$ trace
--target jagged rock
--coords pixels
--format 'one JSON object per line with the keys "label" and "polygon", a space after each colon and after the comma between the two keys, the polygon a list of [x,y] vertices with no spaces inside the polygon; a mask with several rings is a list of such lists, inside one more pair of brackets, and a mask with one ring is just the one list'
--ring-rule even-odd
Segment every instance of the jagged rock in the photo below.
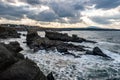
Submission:
{"label": "jagged rock", "polygon": [[34,42],[31,41],[33,41],[39,37],[36,31],[28,31],[27,38],[26,37],[27,45],[31,46],[30,45]]}
{"label": "jagged rock", "polygon": [[[58,49],[59,53],[60,52],[63,50],[72,50],[81,51],[85,51],[83,48],[83,46],[76,46],[72,44],[64,43],[63,41],[55,40],[51,40],[45,37],[43,38],[39,36],[38,36],[37,32],[35,32],[31,31],[33,32],[28,32],[27,36],[27,40],[26,38],[28,44],[27,45],[32,49],[34,49],[34,51],[46,49],[44,50],[56,49],[54,48]],[[33,35],[34,35],[34,37],[29,37]]]}
{"label": "jagged rock", "polygon": [[102,51],[99,47],[95,47],[93,50],[94,55],[98,55],[104,57],[110,57],[108,56],[102,52]]}
{"label": "jagged rock", "polygon": [[103,53],[101,49],[98,47],[96,47],[92,50],[94,51],[86,51],[86,54],[95,55],[102,56],[103,57],[110,58],[110,57]]}
{"label": "jagged rock", "polygon": [[17,31],[15,29],[7,27],[0,27],[0,38],[4,38],[2,39],[9,38],[20,38],[19,32],[18,34]]}
{"label": "jagged rock", "polygon": [[78,37],[77,35],[73,34],[72,37],[70,35],[69,37],[67,33],[61,33],[50,31],[45,31],[45,37],[49,38],[51,40],[56,40],[70,42],[80,42],[78,43],[84,42],[97,43],[94,41],[86,40],[86,39]]}
{"label": "jagged rock", "polygon": [[47,75],[47,80],[55,80],[55,79],[52,72]]}

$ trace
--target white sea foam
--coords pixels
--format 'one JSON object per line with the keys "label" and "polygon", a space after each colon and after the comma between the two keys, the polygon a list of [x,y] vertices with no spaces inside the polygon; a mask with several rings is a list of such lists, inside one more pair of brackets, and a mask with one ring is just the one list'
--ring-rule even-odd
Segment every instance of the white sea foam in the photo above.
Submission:
{"label": "white sea foam", "polygon": [[[22,53],[27,57],[35,61],[40,68],[46,75],[51,72],[53,72],[54,76],[55,76],[56,80],[89,80],[104,80],[114,78],[120,78],[120,55],[118,53],[112,52],[109,49],[111,47],[108,46],[112,44],[111,48],[115,46],[113,46],[114,45],[115,45],[114,43],[98,42],[97,44],[87,43],[78,43],[80,44],[74,43],[76,45],[82,45],[90,47],[89,49],[91,50],[96,46],[100,47],[104,53],[111,57],[111,58],[115,60],[106,60],[105,58],[98,56],[90,55],[81,55],[80,58],[73,58],[75,57],[68,55],[64,55],[63,57],[62,53],[57,52],[57,50],[55,51],[49,51],[41,50],[35,53],[34,53],[23,43],[26,39],[26,38],[22,36],[21,39],[12,39],[4,40],[4,42],[9,43],[7,42],[14,41],[19,41],[24,50],[20,53]],[[81,53],[83,52],[79,52],[71,51],[72,53],[83,54]],[[44,33],[40,33],[39,35],[43,36]],[[84,54],[84,51],[83,53]]]}

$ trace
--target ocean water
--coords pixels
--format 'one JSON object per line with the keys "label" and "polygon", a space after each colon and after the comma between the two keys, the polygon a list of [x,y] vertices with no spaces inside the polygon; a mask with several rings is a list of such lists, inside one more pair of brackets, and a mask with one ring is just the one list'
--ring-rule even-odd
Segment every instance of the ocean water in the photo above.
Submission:
{"label": "ocean water", "polygon": [[[24,50],[20,52],[23,54],[27,57],[35,61],[40,68],[44,73],[46,75],[51,72],[53,72],[54,75],[56,80],[120,80],[120,31],[63,31],[60,33],[67,33],[71,36],[73,34],[75,34],[81,37],[85,38],[89,40],[97,41],[97,43],[96,44],[90,43],[84,43],[86,42],[80,43],[74,43],[72,44],[79,45],[83,45],[90,48],[86,48],[86,49],[91,50],[96,46],[98,46],[102,51],[113,59],[114,60],[108,60],[104,58],[99,56],[89,55],[85,55],[84,56],[85,52],[79,52],[71,51],[72,53],[81,55],[81,57],[79,58],[74,58],[73,56],[65,55],[60,55],[62,54],[56,51],[58,50],[53,51],[49,51],[41,50],[35,53],[27,47],[27,45],[22,42],[24,42],[26,41],[26,37],[25,36],[21,36],[21,38],[16,39],[12,38],[12,39],[1,40],[1,42],[9,43],[11,41],[18,41],[23,48]],[[43,32],[38,32],[40,36],[44,37],[45,33]],[[27,34],[27,32],[19,32],[22,33]],[[71,43],[70,41],[69,43]]]}

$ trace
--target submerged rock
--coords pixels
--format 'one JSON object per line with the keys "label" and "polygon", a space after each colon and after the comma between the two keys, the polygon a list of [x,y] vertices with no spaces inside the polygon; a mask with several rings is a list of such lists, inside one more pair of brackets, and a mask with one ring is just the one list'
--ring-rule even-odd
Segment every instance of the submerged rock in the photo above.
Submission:
{"label": "submerged rock", "polygon": [[7,27],[0,27],[0,38],[6,39],[7,38],[20,38],[20,35],[19,34],[15,29]]}
{"label": "submerged rock", "polygon": [[47,75],[47,80],[55,80],[55,79],[52,72]]}

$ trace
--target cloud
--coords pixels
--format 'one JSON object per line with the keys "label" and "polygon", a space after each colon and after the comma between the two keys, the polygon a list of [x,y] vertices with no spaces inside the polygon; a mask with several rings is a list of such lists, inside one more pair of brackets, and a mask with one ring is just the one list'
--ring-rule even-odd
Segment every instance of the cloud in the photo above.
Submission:
{"label": "cloud", "polygon": [[120,0],[91,0],[92,3],[96,4],[95,8],[96,6],[96,8],[109,9],[117,7],[120,5]]}
{"label": "cloud", "polygon": [[[0,2],[0,17],[4,17],[9,19],[13,19],[17,18],[15,19],[20,18],[22,18],[24,14],[28,14],[26,13],[30,12],[24,9],[28,6],[22,6],[16,7],[12,5],[9,5],[3,2]],[[13,18],[12,18],[12,17],[13,17]]]}
{"label": "cloud", "polygon": [[81,23],[79,22],[84,21],[87,25],[87,21],[91,23],[90,25],[97,25],[95,24],[103,25],[107,25],[116,24],[116,22],[120,20],[120,9],[119,4],[120,6],[120,0],[66,0],[68,1],[64,0],[1,0],[0,3],[0,16],[1,18],[5,18],[11,20],[19,20],[25,17],[24,16],[24,15],[28,18],[32,20],[48,22],[53,22],[68,23],[72,23],[70,24],[77,23]]}
{"label": "cloud", "polygon": [[39,0],[25,0],[26,3],[33,5],[37,5],[41,4],[41,1]]}
{"label": "cloud", "polygon": [[111,22],[109,21],[110,20],[105,17],[93,16],[95,17],[91,17],[90,19],[95,22],[101,24],[111,24]]}
{"label": "cloud", "polygon": [[59,17],[51,10],[46,10],[44,11],[43,11],[36,15],[37,14],[31,14],[27,15],[28,18],[33,19],[40,21],[53,21]]}

